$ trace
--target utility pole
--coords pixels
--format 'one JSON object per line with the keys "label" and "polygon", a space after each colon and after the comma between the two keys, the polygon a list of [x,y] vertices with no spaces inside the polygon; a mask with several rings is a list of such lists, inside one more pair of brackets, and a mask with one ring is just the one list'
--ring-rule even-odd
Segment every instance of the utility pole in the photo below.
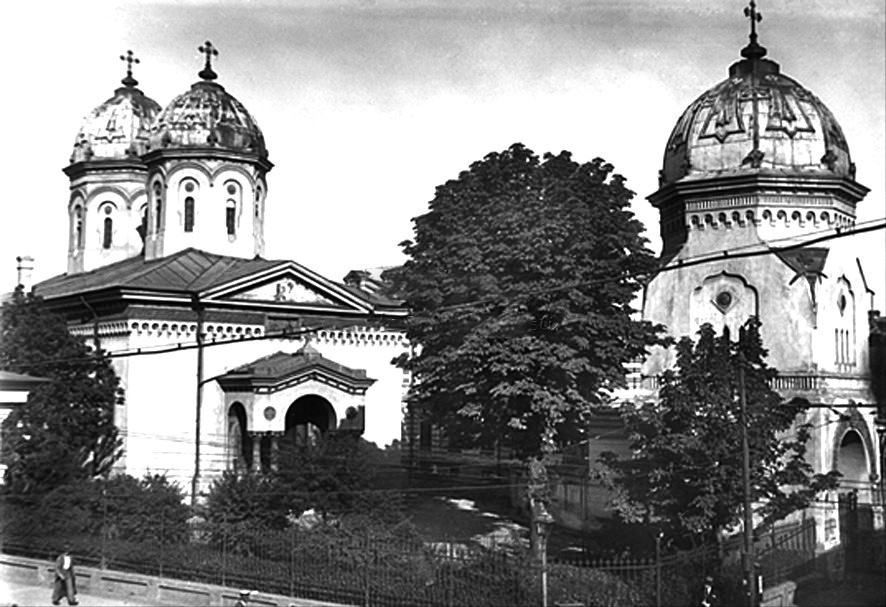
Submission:
{"label": "utility pole", "polygon": [[756,581],[752,568],[755,562],[754,556],[753,525],[751,505],[750,458],[748,434],[748,427],[745,378],[745,362],[743,353],[739,350],[739,384],[740,420],[742,439],[743,505],[744,529],[744,544],[742,554],[742,561],[745,584],[748,593],[747,602],[748,607],[755,607],[757,592],[755,587]]}

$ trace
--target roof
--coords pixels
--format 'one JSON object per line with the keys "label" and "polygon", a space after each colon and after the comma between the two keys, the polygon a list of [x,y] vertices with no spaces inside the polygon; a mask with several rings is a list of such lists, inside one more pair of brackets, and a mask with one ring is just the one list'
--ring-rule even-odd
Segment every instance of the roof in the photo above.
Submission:
{"label": "roof", "polygon": [[30,389],[38,384],[49,381],[48,379],[10,372],[0,370],[0,390]]}
{"label": "roof", "polygon": [[247,259],[218,255],[192,248],[184,250],[162,258],[147,260],[140,256],[107,265],[88,272],[58,275],[34,286],[35,294],[49,300],[111,289],[118,289],[187,295],[199,295],[234,284],[239,286],[246,283],[250,277],[267,275],[277,270],[283,271],[289,269],[310,276],[345,295],[350,294],[372,305],[391,306],[400,304],[387,298],[329,280],[289,260],[269,260],[258,257]]}
{"label": "roof", "polygon": [[375,380],[367,377],[366,371],[362,369],[353,369],[326,358],[308,342],[302,348],[291,354],[280,351],[247,364],[235,368],[217,379],[225,389],[244,389],[259,386],[270,388],[274,391],[307,379],[317,379],[326,383],[334,383],[358,392],[365,391]]}

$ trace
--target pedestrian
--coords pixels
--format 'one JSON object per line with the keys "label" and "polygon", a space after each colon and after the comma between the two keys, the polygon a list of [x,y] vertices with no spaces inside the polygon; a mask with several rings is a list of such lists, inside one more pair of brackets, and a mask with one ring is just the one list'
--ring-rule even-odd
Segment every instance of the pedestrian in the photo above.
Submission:
{"label": "pedestrian", "polygon": [[704,582],[701,601],[699,603],[701,607],[720,607],[720,600],[713,587],[713,578],[710,576],[706,576]]}
{"label": "pedestrian", "polygon": [[52,605],[59,605],[60,601],[63,596],[67,599],[68,605],[78,605],[75,573],[73,567],[73,563],[70,551],[70,544],[65,544],[63,548],[62,554],[57,557],[55,565],[52,599]]}
{"label": "pedestrian", "polygon": [[248,604],[255,591],[242,589],[239,593],[239,598],[235,604],[235,607],[247,607]]}

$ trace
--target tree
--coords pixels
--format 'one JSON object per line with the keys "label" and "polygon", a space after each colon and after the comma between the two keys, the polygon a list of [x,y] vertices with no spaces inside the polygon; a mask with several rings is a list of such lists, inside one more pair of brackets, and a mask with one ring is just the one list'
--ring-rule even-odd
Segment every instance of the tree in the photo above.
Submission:
{"label": "tree", "polygon": [[50,380],[31,391],[26,404],[15,408],[3,424],[3,459],[7,463],[6,482],[11,492],[43,492],[72,481],[105,475],[121,454],[121,443],[114,422],[114,409],[123,399],[118,378],[105,354],[88,346],[80,339],[70,334],[63,318],[48,311],[40,298],[31,294],[25,295],[20,286],[8,302],[4,303],[0,317],[0,368],[41,377]]}
{"label": "tree", "polygon": [[582,165],[572,160],[569,152],[538,158],[532,151],[517,143],[505,151],[489,155],[437,189],[428,213],[414,219],[414,239],[400,243],[409,260],[383,275],[391,285],[391,293],[404,300],[412,312],[405,329],[416,352],[397,361],[417,378],[408,403],[423,418],[443,428],[454,447],[497,446],[512,449],[520,456],[537,455],[579,438],[591,409],[606,402],[611,391],[624,383],[624,363],[644,354],[647,346],[657,343],[656,327],[633,319],[631,305],[642,278],[656,263],[628,206],[633,194],[611,165],[598,158]]}
{"label": "tree", "polygon": [[803,400],[784,401],[769,385],[778,372],[767,366],[757,319],[751,318],[741,330],[738,342],[731,341],[728,328],[719,337],[708,323],[699,328],[697,343],[684,336],[676,346],[677,370],[664,372],[658,401],[624,406],[622,413],[630,438],[633,458],[621,459],[608,452],[601,459],[618,494],[614,504],[623,521],[650,523],[663,532],[668,540],[677,544],[713,542],[718,533],[737,524],[741,520],[743,495],[739,384],[739,366],[744,367],[752,497],[765,526],[807,506],[818,492],[836,487],[836,473],[815,474],[804,456],[811,429],[809,423],[798,423],[809,406]]}

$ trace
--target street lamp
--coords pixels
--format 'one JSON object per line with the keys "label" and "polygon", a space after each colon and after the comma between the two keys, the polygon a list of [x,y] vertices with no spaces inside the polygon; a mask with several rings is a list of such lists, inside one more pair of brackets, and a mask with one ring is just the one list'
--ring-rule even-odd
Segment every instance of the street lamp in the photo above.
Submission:
{"label": "street lamp", "polygon": [[551,527],[554,521],[553,517],[547,510],[543,502],[539,501],[533,499],[531,507],[533,523],[538,541],[538,551],[541,563],[542,606],[542,607],[548,607],[547,567],[547,541]]}

